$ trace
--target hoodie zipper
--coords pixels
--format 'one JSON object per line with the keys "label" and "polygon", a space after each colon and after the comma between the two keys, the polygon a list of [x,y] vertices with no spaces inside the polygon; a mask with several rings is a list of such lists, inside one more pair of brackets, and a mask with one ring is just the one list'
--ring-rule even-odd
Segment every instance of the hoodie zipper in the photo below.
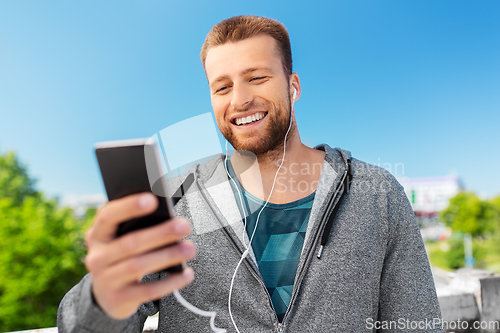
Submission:
{"label": "hoodie zipper", "polygon": [[[317,245],[323,230],[328,220],[329,216],[340,202],[339,201],[335,202],[338,196],[339,191],[343,183],[342,180],[336,190],[332,196],[330,200],[327,208],[324,213],[318,229],[315,236],[314,241],[307,254],[307,258],[303,266],[304,268],[308,266],[314,253],[314,249],[315,249]],[[306,271],[305,269],[302,269],[297,280],[296,287],[293,292],[290,303],[286,312],[283,319],[283,323],[285,323],[290,311],[293,304],[296,298]],[[282,332],[284,326],[281,331],[277,332]],[[345,172],[344,175],[345,178]],[[319,250],[322,251],[322,249]]]}
{"label": "hoodie zipper", "polygon": [[[246,266],[249,270],[254,278],[260,283],[267,295],[269,304],[272,310],[275,320],[278,324],[276,326],[277,332],[283,332],[284,325],[280,324],[276,312],[276,311],[272,303],[271,297],[266,287],[264,282],[254,269],[248,262],[249,259],[245,258],[244,262]],[[236,251],[241,255],[243,254],[233,238],[225,227],[223,227],[224,233],[229,240]],[[219,221],[223,226],[222,222],[216,213],[213,209],[204,192],[200,185],[196,183],[197,186],[208,205],[212,211],[214,215]]]}

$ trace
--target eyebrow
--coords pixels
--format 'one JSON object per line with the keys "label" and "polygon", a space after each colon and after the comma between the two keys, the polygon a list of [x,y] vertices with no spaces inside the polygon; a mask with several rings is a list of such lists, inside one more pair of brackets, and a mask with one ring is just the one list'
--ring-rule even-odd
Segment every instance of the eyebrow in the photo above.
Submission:
{"label": "eyebrow", "polygon": [[[267,71],[271,71],[272,73],[272,68],[270,67],[254,67],[246,69],[240,73],[240,75],[244,75],[260,70]],[[219,82],[227,79],[230,77],[227,75],[222,75],[218,77],[210,84],[210,86],[213,90],[214,85]]]}
{"label": "eyebrow", "polygon": [[255,68],[250,68],[245,70],[242,72],[240,73],[243,75],[253,72],[257,71],[258,70],[271,71],[273,70],[269,67],[253,67]]}
{"label": "eyebrow", "polygon": [[215,84],[221,81],[223,81],[229,78],[227,75],[221,75],[210,84],[210,88],[213,89]]}

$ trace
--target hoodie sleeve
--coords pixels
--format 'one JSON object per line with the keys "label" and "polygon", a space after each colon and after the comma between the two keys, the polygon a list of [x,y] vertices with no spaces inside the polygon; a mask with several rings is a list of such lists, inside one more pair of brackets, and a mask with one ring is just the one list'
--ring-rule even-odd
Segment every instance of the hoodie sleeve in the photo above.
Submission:
{"label": "hoodie sleeve", "polygon": [[[388,221],[386,250],[380,284],[380,292],[378,318],[381,328],[378,332],[445,332],[442,328],[441,314],[433,279],[425,249],[418,225],[412,208],[401,185],[391,176],[390,177],[385,198],[387,210],[385,213]],[[397,323],[391,328],[386,325],[391,322]],[[387,329],[383,329],[385,323]]]}
{"label": "hoodie sleeve", "polygon": [[154,303],[150,302],[141,306],[136,313],[127,319],[121,320],[116,320],[106,315],[94,301],[91,290],[91,275],[87,274],[83,279],[68,292],[62,300],[59,306],[57,318],[58,333],[112,333],[116,332],[125,333],[137,333],[142,332],[144,323],[148,316],[156,313],[158,309]]}

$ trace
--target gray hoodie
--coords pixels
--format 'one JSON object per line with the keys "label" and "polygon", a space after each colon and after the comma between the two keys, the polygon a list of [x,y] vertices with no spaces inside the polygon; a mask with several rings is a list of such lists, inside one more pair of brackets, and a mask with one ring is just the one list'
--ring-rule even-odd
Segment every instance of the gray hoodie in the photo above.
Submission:
{"label": "gray hoodie", "polygon": [[[352,158],[349,152],[322,145],[315,148],[326,151],[319,185],[316,192],[289,308],[281,324],[279,323],[252,252],[245,259],[236,276],[231,305],[234,318],[240,332],[445,332],[439,325],[441,316],[431,272],[420,233],[411,207],[401,185],[387,171]],[[232,275],[248,241],[237,205],[224,168],[224,156],[219,156],[210,162],[193,167],[195,182],[175,207],[176,214],[187,217],[193,223],[193,232],[190,238],[198,245],[198,256],[188,264],[195,270],[195,281],[180,293],[197,308],[217,312],[216,326],[235,332],[228,310],[228,295]],[[178,304],[171,294],[158,301],[143,304],[133,316],[125,320],[114,320],[106,316],[91,299],[91,275],[87,274],[61,301],[58,314],[59,333],[94,332],[141,332],[146,317],[159,311],[159,332],[210,332],[209,319],[195,315]],[[347,163],[347,159],[351,159],[353,177],[350,190],[340,203],[340,193],[334,195],[341,182]],[[339,208],[321,257],[317,257],[321,235],[328,216],[337,204]],[[185,175],[169,181],[169,188],[176,189],[186,177]],[[145,282],[161,278],[162,272],[145,276]]]}

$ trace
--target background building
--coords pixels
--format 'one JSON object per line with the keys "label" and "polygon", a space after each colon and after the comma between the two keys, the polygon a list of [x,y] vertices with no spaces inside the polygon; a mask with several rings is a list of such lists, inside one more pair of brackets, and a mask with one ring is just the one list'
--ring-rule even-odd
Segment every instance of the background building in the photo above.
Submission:
{"label": "background building", "polygon": [[404,188],[405,192],[411,203],[420,226],[438,223],[437,216],[439,212],[447,208],[450,199],[463,189],[463,185],[458,176],[454,175],[448,175],[450,176],[436,177],[410,178],[406,177],[397,179]]}

